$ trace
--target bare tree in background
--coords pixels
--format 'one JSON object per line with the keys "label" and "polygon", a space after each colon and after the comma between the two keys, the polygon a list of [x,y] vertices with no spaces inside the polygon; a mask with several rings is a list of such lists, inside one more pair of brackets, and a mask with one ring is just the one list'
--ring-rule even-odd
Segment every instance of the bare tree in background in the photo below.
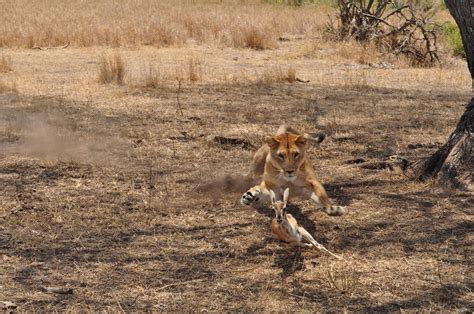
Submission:
{"label": "bare tree in background", "polygon": [[434,7],[428,5],[427,9],[420,9],[411,1],[389,0],[337,0],[339,24],[333,24],[332,20],[328,25],[328,33],[334,35],[339,39],[352,38],[362,43],[373,42],[382,50],[393,54],[406,56],[413,65],[422,66],[433,65],[439,61],[438,50],[438,36],[441,26],[431,21],[437,11]]}
{"label": "bare tree in background", "polygon": [[[467,105],[464,113],[461,117],[456,127],[445,144],[429,158],[413,163],[410,168],[414,177],[422,180],[434,178],[434,185],[443,188],[453,188],[474,191],[474,94],[473,97]],[[474,93],[474,0],[445,0],[446,5],[454,18],[460,30],[468,64],[469,69],[473,80],[472,87]]]}

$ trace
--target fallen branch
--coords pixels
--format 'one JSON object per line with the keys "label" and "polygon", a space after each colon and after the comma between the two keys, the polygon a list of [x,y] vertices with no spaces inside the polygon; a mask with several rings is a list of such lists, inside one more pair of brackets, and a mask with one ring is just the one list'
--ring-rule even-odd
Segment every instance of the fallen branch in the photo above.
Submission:
{"label": "fallen branch", "polygon": [[60,294],[71,294],[73,293],[73,289],[68,287],[56,287],[50,286],[52,287],[44,286],[40,286],[41,290],[45,291],[46,292]]}
{"label": "fallen branch", "polygon": [[298,78],[296,78],[296,81],[302,83],[308,83],[311,81],[309,80],[305,80]]}
{"label": "fallen branch", "polygon": [[231,145],[240,146],[244,149],[254,149],[256,148],[253,144],[248,141],[244,139],[238,138],[231,138],[220,136],[214,136],[212,140],[217,144],[222,145]]}
{"label": "fallen branch", "polygon": [[71,42],[67,42],[64,46],[48,47],[34,46],[30,48],[33,49],[44,50],[57,49],[64,49],[68,47],[69,47],[70,43]]}

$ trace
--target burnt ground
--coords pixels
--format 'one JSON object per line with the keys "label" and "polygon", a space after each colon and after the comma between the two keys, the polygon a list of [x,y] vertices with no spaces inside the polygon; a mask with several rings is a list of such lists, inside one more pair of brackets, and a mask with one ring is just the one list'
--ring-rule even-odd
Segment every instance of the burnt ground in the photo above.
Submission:
{"label": "burnt ground", "polygon": [[[59,97],[32,97],[13,94],[0,94],[0,159],[0,300],[14,302],[20,311],[108,310],[112,311],[177,310],[197,311],[324,310],[390,311],[407,310],[473,310],[472,243],[474,196],[463,192],[439,193],[431,190],[428,182],[412,182],[397,168],[362,166],[387,160],[388,156],[397,155],[410,161],[427,156],[444,142],[463,110],[467,95],[425,91],[369,88],[365,86],[350,86],[344,89],[302,85],[201,85],[185,86],[180,94],[181,115],[173,89],[126,91],[154,101],[140,106],[129,105],[126,110],[103,110],[89,102],[71,102]],[[293,199],[291,211],[316,239],[347,260],[339,262],[314,250],[296,250],[272,239],[270,233],[270,209],[263,207],[243,207],[237,201],[249,184],[238,179],[247,169],[252,153],[282,122],[306,132],[323,132],[328,138],[319,146],[310,147],[309,155],[320,178],[334,203],[348,206],[350,212],[344,217],[330,217],[316,210],[308,200]],[[61,294],[44,291],[43,286],[71,287],[73,294]],[[214,142],[215,136],[240,139],[234,143]]]}

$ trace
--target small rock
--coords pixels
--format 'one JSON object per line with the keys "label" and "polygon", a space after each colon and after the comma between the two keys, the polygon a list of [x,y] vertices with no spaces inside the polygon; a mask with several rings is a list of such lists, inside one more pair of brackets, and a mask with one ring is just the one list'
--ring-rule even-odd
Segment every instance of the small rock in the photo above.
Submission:
{"label": "small rock", "polygon": [[17,308],[17,305],[15,303],[8,301],[0,301],[0,308],[5,309],[13,309]]}

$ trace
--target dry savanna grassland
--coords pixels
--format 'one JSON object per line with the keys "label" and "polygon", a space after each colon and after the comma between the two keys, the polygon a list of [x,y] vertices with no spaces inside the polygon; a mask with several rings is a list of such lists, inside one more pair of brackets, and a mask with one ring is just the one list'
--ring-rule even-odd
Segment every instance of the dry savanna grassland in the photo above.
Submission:
{"label": "dry savanna grassland", "polygon": [[[430,155],[447,140],[469,100],[471,83],[465,60],[456,56],[446,40],[440,39],[440,63],[430,67],[412,67],[407,59],[349,40],[339,41],[327,35],[330,19],[337,23],[330,1],[294,6],[278,1],[154,1],[150,0],[50,1],[0,0],[0,193],[0,307],[24,312],[107,311],[364,311],[473,311],[473,194],[455,191],[441,193],[432,189],[429,182],[410,181],[394,160],[410,162]],[[311,248],[299,250],[272,239],[270,229],[271,211],[266,203],[255,207],[240,206],[239,197],[251,185],[240,176],[247,171],[253,151],[284,122],[303,132],[326,134],[326,139],[319,145],[308,146],[309,158],[333,202],[349,209],[343,217],[328,217],[306,199],[291,198],[290,211],[320,243],[345,258],[342,262]],[[442,7],[434,18],[450,22],[450,15]]]}

